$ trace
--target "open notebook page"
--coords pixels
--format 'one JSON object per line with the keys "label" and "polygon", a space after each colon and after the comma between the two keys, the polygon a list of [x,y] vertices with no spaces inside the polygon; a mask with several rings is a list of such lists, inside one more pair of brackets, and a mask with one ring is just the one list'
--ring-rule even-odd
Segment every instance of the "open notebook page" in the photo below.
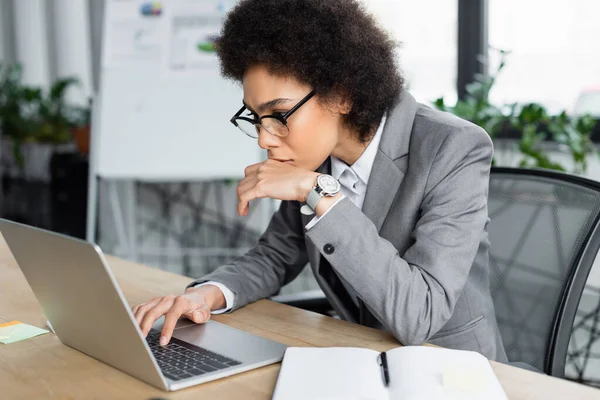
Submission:
{"label": "open notebook page", "polygon": [[474,352],[421,346],[408,346],[394,349],[387,352],[390,377],[390,398],[408,400],[455,400],[503,400],[507,398],[487,359],[478,353]]}
{"label": "open notebook page", "polygon": [[378,363],[378,352],[367,349],[344,347],[318,348],[305,348],[291,347],[286,350],[273,397],[274,400],[304,400],[309,399],[346,400],[350,399],[363,400],[389,400],[389,395],[383,383],[382,373]]}

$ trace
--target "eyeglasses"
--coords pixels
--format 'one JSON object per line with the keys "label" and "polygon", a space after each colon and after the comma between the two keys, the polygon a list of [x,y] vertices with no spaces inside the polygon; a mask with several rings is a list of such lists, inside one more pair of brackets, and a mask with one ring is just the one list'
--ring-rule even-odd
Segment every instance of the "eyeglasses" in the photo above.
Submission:
{"label": "eyeglasses", "polygon": [[[288,118],[298,109],[315,95],[316,91],[314,89],[291,109],[284,113],[275,113],[271,115],[267,115],[257,118],[257,116],[244,105],[231,119],[231,123],[251,138],[258,138],[261,126],[265,128],[270,133],[279,137],[285,137],[289,135],[289,128],[287,124]],[[245,111],[249,111],[253,116],[241,116]]]}

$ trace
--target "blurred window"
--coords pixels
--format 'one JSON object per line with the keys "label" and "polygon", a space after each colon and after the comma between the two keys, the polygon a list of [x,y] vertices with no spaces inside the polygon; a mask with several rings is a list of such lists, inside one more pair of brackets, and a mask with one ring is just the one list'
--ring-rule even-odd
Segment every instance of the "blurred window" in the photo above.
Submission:
{"label": "blurred window", "polygon": [[457,52],[457,14],[458,5],[457,0],[362,0],[370,11],[378,18],[384,28],[394,36],[401,44],[399,51],[399,64],[407,80],[408,89],[420,102],[431,102],[442,95],[448,102],[456,101]]}
{"label": "blurred window", "polygon": [[[600,24],[597,19],[600,14],[600,0],[489,0],[489,42],[492,47],[511,51],[506,60],[506,65],[498,78],[495,87],[490,94],[490,98],[495,104],[538,102],[545,106],[551,114],[564,110],[574,113],[576,104],[583,101],[579,107],[584,107],[590,112],[600,113],[596,94],[582,95],[591,89],[600,87]],[[494,71],[498,64],[499,54],[490,49],[490,71]]]}

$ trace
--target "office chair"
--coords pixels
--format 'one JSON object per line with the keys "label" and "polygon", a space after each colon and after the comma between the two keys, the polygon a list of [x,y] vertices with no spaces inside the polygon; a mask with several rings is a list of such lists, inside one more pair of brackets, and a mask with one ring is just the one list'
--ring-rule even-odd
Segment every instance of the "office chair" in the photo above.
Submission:
{"label": "office chair", "polygon": [[[576,312],[586,281],[600,246],[600,183],[576,176],[548,170],[492,167],[490,178],[488,210],[491,221],[488,227],[490,242],[490,285],[500,332],[511,365],[541,371],[557,377],[563,377],[569,341]],[[326,298],[313,292],[311,296],[300,294],[274,297],[273,300],[327,315],[331,314],[331,307]]]}
{"label": "office chair", "polygon": [[567,351],[576,312],[588,276],[600,246],[600,183],[577,176],[548,170],[509,168],[493,168],[490,179],[488,210],[491,221],[488,227],[490,243],[490,285],[500,332],[509,361],[524,362],[547,374],[563,378],[564,374]]}

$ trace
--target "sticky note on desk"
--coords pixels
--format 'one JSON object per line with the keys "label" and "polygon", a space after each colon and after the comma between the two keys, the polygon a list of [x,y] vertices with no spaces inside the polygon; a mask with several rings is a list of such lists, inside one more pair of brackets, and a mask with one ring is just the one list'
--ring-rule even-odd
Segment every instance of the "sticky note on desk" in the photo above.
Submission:
{"label": "sticky note on desk", "polygon": [[465,367],[455,367],[451,368],[447,368],[443,374],[443,384],[446,389],[455,390],[465,393],[476,394],[482,393],[486,388],[488,384],[488,377],[482,369]]}
{"label": "sticky note on desk", "polygon": [[48,333],[49,331],[16,321],[12,321],[4,324],[0,324],[0,343],[8,344],[31,338],[43,334]]}

